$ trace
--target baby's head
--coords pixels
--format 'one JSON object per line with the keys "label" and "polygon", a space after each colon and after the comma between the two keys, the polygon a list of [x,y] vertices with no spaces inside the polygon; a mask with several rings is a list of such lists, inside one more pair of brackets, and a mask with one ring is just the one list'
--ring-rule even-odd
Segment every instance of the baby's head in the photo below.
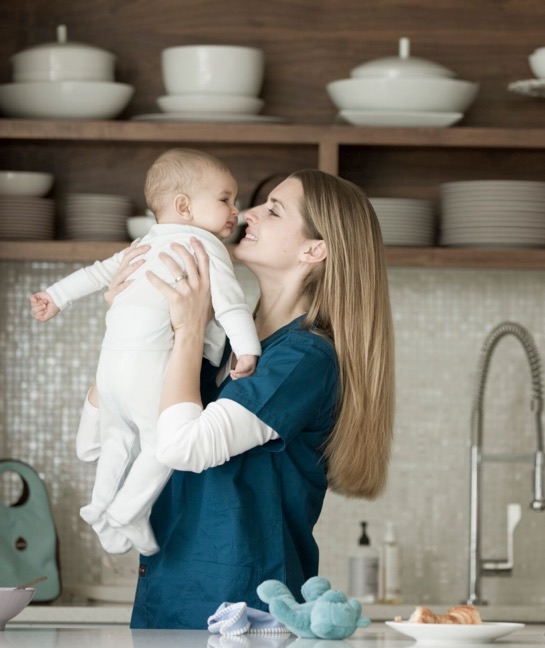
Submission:
{"label": "baby's head", "polygon": [[235,205],[237,190],[237,184],[229,168],[217,158],[202,151],[181,148],[166,151],[153,163],[147,174],[144,191],[147,205],[154,213],[158,223],[172,223],[192,225],[207,230],[222,239],[229,237],[237,223],[238,211]]}

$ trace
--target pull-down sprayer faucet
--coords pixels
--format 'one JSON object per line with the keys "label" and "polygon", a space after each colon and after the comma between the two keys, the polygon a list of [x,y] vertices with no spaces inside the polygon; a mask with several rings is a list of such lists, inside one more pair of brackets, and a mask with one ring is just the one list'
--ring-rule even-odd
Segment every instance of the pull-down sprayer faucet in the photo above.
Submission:
{"label": "pull-down sprayer faucet", "polygon": [[[474,605],[482,604],[480,587],[482,574],[510,573],[512,566],[512,560],[502,561],[486,560],[481,557],[481,508],[480,477],[481,466],[484,461],[534,461],[533,498],[530,504],[530,509],[536,511],[545,511],[545,499],[543,485],[544,456],[542,422],[541,418],[543,395],[540,358],[534,342],[527,330],[517,323],[505,322],[493,329],[484,342],[479,361],[477,386],[472,408],[471,427],[470,481],[469,594],[467,602]],[[515,336],[521,343],[527,355],[530,366],[532,387],[531,412],[535,414],[536,436],[536,449],[535,454],[506,457],[482,454],[483,426],[483,401],[488,370],[492,353],[500,339],[509,334]],[[518,521],[511,519],[511,527],[508,531],[508,545],[512,554],[512,533]]]}

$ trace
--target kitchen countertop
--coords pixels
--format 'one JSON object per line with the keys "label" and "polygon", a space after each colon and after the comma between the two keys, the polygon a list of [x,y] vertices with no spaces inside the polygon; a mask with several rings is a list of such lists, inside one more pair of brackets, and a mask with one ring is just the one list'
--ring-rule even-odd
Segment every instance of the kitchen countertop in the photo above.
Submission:
{"label": "kitchen countertop", "polygon": [[[11,625],[41,624],[46,625],[96,625],[128,625],[130,621],[132,606],[128,604],[94,604],[64,605],[60,604],[46,605],[35,604],[27,607],[17,617],[12,620]],[[535,623],[545,623],[545,606],[531,605],[488,605],[479,607],[480,615],[484,621],[493,621]],[[397,616],[407,620],[414,610],[415,605],[404,604],[396,605],[375,605],[363,604],[364,613],[374,621],[394,620]],[[443,604],[425,604],[438,613],[444,612],[450,606]]]}
{"label": "kitchen countertop", "polygon": [[[294,648],[407,648],[415,644],[413,640],[398,633],[381,623],[373,623],[369,628],[356,631],[354,635],[348,639],[335,641],[306,639],[299,639],[292,635],[269,636],[243,635],[236,637],[222,636],[204,631],[172,630],[131,630],[127,627],[65,628],[25,628],[12,626],[0,633],[0,648],[187,648],[285,648],[289,647]],[[481,648],[485,645],[500,648],[525,648],[544,645],[545,624],[526,625],[527,626],[491,644],[466,644],[473,648]],[[462,643],[448,644],[460,648]],[[424,644],[435,648],[436,644]]]}

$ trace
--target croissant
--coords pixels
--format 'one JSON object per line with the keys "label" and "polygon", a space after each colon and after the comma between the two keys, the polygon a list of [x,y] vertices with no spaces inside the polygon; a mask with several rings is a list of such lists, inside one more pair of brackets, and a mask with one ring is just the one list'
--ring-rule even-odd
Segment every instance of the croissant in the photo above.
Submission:
{"label": "croissant", "polygon": [[480,624],[481,620],[480,616],[476,608],[471,605],[459,605],[450,608],[446,614],[438,615],[434,614],[430,609],[420,606],[418,606],[409,618],[409,622],[414,623],[439,624]]}

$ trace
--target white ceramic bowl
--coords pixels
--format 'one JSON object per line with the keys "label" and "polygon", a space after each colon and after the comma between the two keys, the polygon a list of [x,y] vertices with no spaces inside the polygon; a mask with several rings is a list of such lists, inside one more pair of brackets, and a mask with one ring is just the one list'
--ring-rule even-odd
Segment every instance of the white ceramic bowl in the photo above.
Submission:
{"label": "white ceramic bowl", "polygon": [[65,26],[61,25],[57,29],[57,42],[45,43],[22,51],[12,56],[11,61],[13,72],[13,81],[18,82],[41,81],[85,80],[98,81],[113,81],[116,57],[108,51],[95,47],[66,40],[67,36]]}
{"label": "white ceramic bowl", "polygon": [[1,587],[0,590],[0,631],[4,630],[6,623],[20,613],[30,602],[36,591],[34,588],[18,589]]}
{"label": "white ceramic bowl", "polygon": [[132,241],[133,240],[145,236],[156,222],[155,217],[145,216],[134,216],[126,219],[128,233]]}
{"label": "white ceramic bowl", "polygon": [[253,96],[230,95],[224,94],[186,94],[182,95],[167,95],[157,98],[158,107],[164,112],[183,112],[187,111],[194,112],[198,111],[211,112],[239,113],[244,114],[256,114],[261,111],[264,105],[264,100]]}
{"label": "white ceramic bowl", "polygon": [[331,99],[339,110],[382,110],[405,111],[451,112],[463,112],[469,107],[476,97],[479,87],[478,83],[446,78],[351,78],[334,81],[327,84],[326,89]]}
{"label": "white ceramic bowl", "polygon": [[0,85],[0,112],[9,117],[53,119],[106,119],[116,117],[127,106],[135,89],[130,85],[118,83],[86,81],[68,81],[50,82],[13,83]]}
{"label": "white ceramic bowl", "polygon": [[539,48],[534,51],[529,57],[529,64],[532,71],[534,75],[538,78],[545,78],[545,48]]}
{"label": "white ceramic bowl", "polygon": [[265,59],[263,50],[251,47],[222,45],[188,45],[168,48],[162,51],[161,64],[164,85],[167,93],[175,95],[193,93],[240,95],[257,96],[261,89],[264,75]]}
{"label": "white ceramic bowl", "polygon": [[50,191],[54,181],[54,176],[49,173],[24,171],[0,171],[0,195],[13,195],[34,196],[39,197],[44,196]]}

